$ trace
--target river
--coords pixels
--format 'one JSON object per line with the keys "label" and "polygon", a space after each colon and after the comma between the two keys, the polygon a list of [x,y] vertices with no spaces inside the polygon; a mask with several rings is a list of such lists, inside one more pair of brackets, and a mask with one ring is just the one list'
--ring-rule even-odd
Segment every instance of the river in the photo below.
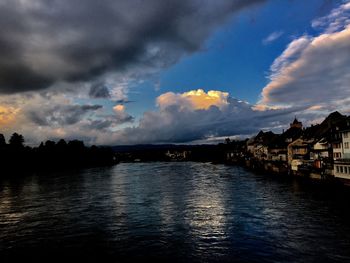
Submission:
{"label": "river", "polygon": [[256,174],[239,167],[201,163],[173,163],[123,163],[113,167],[64,172],[35,174],[18,177],[4,176],[0,181],[0,257],[2,262],[22,257],[46,260],[71,258],[82,259],[98,259],[102,257],[122,261],[139,260],[194,262],[350,262],[350,196],[345,189],[330,189],[324,184]]}

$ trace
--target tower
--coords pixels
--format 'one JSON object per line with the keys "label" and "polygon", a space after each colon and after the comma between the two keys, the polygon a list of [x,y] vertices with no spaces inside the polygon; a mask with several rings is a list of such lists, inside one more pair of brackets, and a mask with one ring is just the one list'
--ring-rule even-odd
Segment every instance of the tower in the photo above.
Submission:
{"label": "tower", "polygon": [[297,128],[302,129],[302,122],[299,122],[296,117],[295,117],[294,121],[290,124],[290,128]]}

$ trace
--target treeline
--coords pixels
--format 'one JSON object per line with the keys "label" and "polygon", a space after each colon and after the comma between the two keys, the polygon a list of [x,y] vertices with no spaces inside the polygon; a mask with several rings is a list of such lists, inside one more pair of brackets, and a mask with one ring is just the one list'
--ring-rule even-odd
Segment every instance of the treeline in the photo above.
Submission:
{"label": "treeline", "polygon": [[3,134],[0,134],[0,170],[35,170],[56,170],[68,168],[78,168],[111,165],[116,164],[116,159],[113,150],[108,147],[101,147],[93,146],[89,147],[85,146],[83,142],[78,140],[74,140],[67,142],[62,139],[56,142],[50,140],[43,142],[37,147],[24,146],[24,138],[21,134],[14,133],[7,142]]}

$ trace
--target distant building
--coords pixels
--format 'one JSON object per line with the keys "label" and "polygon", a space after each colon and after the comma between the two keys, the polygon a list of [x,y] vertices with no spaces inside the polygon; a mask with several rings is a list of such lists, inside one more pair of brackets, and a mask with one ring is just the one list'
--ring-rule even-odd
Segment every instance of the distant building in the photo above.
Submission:
{"label": "distant building", "polygon": [[172,160],[178,161],[182,161],[186,160],[189,156],[191,152],[189,151],[172,151],[168,150],[165,154],[165,156],[166,156]]}
{"label": "distant building", "polygon": [[303,125],[302,127],[302,122],[299,122],[296,117],[295,117],[294,121],[290,124],[290,128],[295,128],[302,129]]}

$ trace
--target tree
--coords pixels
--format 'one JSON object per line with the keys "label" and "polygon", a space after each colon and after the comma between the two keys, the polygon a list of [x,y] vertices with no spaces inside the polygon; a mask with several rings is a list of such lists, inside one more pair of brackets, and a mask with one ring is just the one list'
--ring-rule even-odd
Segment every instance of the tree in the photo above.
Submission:
{"label": "tree", "polygon": [[45,142],[45,148],[49,150],[53,150],[55,146],[56,145],[54,141],[48,140]]}
{"label": "tree", "polygon": [[11,146],[18,147],[23,147],[24,139],[22,135],[15,133],[13,135],[12,133],[11,139],[10,137],[9,143]]}
{"label": "tree", "polygon": [[6,141],[4,135],[2,134],[0,134],[0,147],[2,147],[6,145]]}
{"label": "tree", "polygon": [[65,148],[67,145],[66,141],[64,139],[60,139],[57,143],[57,146],[61,148]]}

